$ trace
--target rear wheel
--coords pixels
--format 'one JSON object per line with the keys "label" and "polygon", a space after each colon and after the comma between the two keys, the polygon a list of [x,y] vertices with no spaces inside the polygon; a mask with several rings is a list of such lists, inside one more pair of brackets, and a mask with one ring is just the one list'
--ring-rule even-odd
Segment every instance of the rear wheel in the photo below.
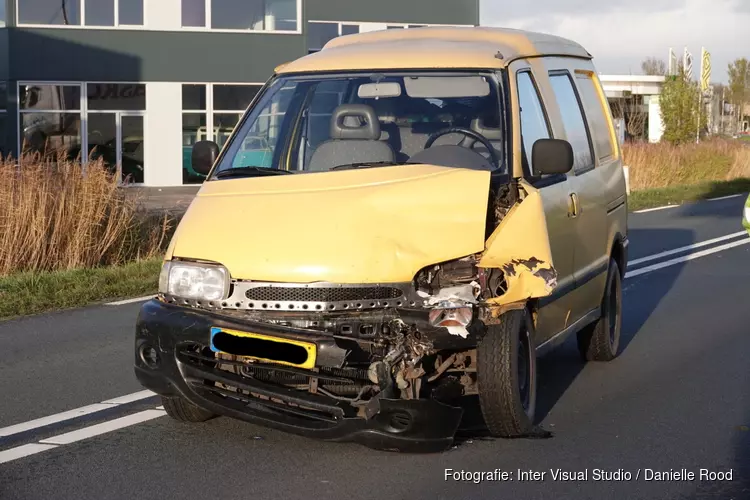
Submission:
{"label": "rear wheel", "polygon": [[527,434],[533,430],[536,401],[536,353],[533,340],[530,318],[526,309],[509,311],[500,317],[500,324],[488,326],[488,331],[477,348],[477,380],[480,406],[486,424],[491,434],[500,437],[515,437]]}
{"label": "rear wheel", "polygon": [[183,422],[203,422],[216,416],[212,413],[196,406],[181,397],[167,397],[161,396],[162,402],[167,415],[176,420]]}
{"label": "rear wheel", "polygon": [[577,336],[579,351],[584,359],[590,361],[611,361],[617,356],[619,348],[621,332],[622,303],[621,292],[621,277],[618,264],[614,259],[610,259],[609,267],[605,291],[601,306],[602,313],[600,319],[581,330]]}

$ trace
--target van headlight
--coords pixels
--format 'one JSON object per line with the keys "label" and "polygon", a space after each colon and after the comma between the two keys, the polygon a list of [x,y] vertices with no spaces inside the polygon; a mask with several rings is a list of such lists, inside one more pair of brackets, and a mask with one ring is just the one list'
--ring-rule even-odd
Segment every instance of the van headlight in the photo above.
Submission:
{"label": "van headlight", "polygon": [[165,294],[187,299],[211,301],[222,300],[228,298],[230,281],[228,270],[222,265],[175,261],[164,262],[159,279],[159,292]]}
{"label": "van headlight", "polygon": [[744,207],[744,220],[747,225],[750,225],[750,205]]}

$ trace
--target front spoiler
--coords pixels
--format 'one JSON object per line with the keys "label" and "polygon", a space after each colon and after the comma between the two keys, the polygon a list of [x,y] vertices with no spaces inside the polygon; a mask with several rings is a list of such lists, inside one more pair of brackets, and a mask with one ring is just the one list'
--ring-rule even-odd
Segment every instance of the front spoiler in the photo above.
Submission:
{"label": "front spoiler", "polygon": [[[367,407],[368,418],[351,416],[350,404],[329,397],[267,383],[195,363],[180,355],[179,346],[187,342],[208,343],[210,325],[216,325],[216,319],[205,313],[165,304],[152,299],[142,307],[136,327],[135,375],[144,387],[164,396],[180,396],[198,406],[214,413],[304,436],[330,441],[355,442],[375,449],[415,453],[440,452],[450,447],[463,415],[463,409],[431,400],[377,399]],[[147,366],[137,352],[143,343],[148,343],[159,351],[160,363],[155,369]],[[207,380],[217,382],[262,396],[241,395],[206,385]],[[243,328],[242,323],[235,323],[235,327]]]}

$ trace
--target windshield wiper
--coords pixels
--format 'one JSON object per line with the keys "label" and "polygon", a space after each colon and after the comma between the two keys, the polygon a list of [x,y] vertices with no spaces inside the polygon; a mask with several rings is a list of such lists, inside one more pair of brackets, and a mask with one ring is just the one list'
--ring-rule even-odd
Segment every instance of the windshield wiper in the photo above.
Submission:
{"label": "windshield wiper", "polygon": [[218,172],[215,176],[215,178],[220,179],[234,177],[249,177],[255,174],[270,175],[292,174],[295,172],[292,171],[274,168],[258,167],[240,167],[238,168],[233,168]]}
{"label": "windshield wiper", "polygon": [[401,163],[396,162],[382,161],[377,162],[367,162],[355,163],[340,165],[330,168],[330,170],[338,170],[353,169],[365,167],[390,166],[401,165]]}

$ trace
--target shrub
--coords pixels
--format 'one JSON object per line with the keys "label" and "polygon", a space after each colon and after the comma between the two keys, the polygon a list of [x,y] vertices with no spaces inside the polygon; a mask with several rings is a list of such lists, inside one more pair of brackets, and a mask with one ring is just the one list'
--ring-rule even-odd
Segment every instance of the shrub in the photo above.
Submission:
{"label": "shrub", "polygon": [[51,271],[114,265],[157,256],[166,247],[173,221],[165,214],[160,216],[148,213],[140,208],[139,199],[118,186],[117,176],[106,167],[102,161],[90,161],[84,169],[80,162],[67,160],[62,154],[55,157],[25,154],[19,163],[10,158],[0,159],[0,276],[23,271]]}
{"label": "shrub", "polygon": [[718,139],[711,139],[698,143],[676,145],[667,142],[657,143],[631,143],[623,145],[624,164],[629,167],[630,186],[632,190],[637,190],[695,184],[708,181],[722,181],[750,177],[750,148],[737,141]]}

